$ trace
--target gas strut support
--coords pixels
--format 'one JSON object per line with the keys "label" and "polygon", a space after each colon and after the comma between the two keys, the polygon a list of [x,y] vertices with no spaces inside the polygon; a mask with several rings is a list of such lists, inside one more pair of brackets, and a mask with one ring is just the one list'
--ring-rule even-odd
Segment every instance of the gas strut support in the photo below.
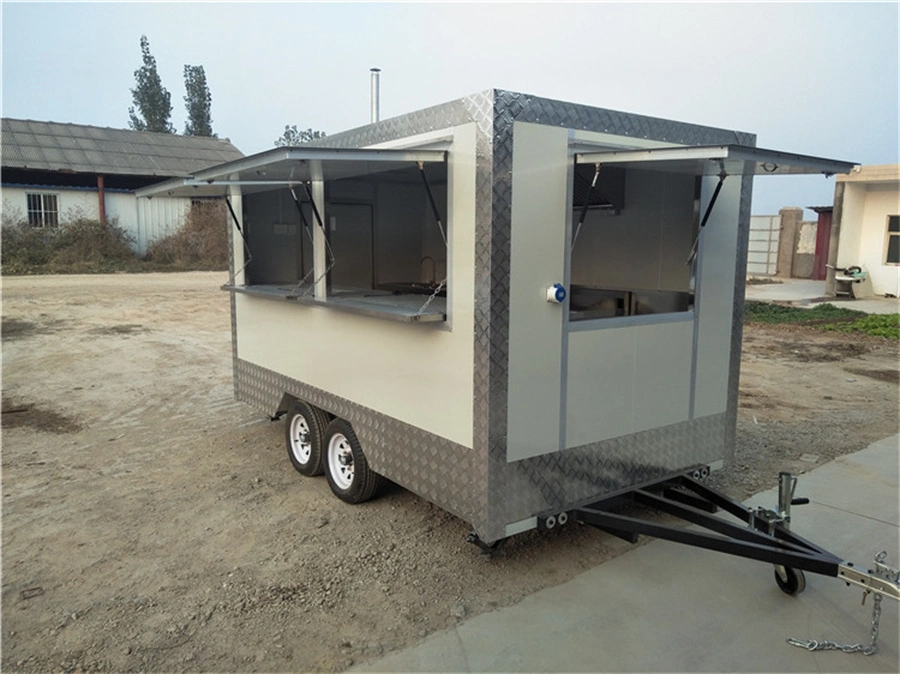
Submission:
{"label": "gas strut support", "polygon": [[311,190],[309,182],[304,182],[303,185],[311,204],[312,211],[319,226],[322,229],[323,233],[327,233],[325,227],[314,200]]}
{"label": "gas strut support", "polygon": [[[318,225],[322,232],[329,260],[325,270],[315,279],[307,292],[311,292],[318,283],[321,278],[326,277],[326,285],[330,290],[331,280],[330,272],[336,263],[336,260],[330,243],[328,234],[312,194],[309,181],[302,183],[310,201],[312,212]],[[298,287],[305,281],[306,276],[297,283]],[[301,207],[294,196],[298,209]],[[306,222],[301,210],[301,218]]]}
{"label": "gas strut support", "polygon": [[243,241],[246,254],[246,259],[241,269],[230,275],[228,286],[234,285],[236,276],[247,267],[252,260],[252,256],[247,238],[233,209],[230,199],[226,196],[224,199],[233,222]]}
{"label": "gas strut support", "polygon": [[225,202],[236,228],[240,234],[246,245],[247,242],[246,237],[242,229],[239,221],[234,211],[231,203],[229,198],[225,196]]}
{"label": "gas strut support", "polygon": [[424,162],[419,161],[417,165],[424,184],[430,205],[440,231],[444,245],[447,246],[447,240],[442,223],[442,222],[430,185],[424,170]]}
{"label": "gas strut support", "polygon": [[312,232],[309,223],[305,217],[299,200],[295,191],[294,186],[290,186],[290,192],[292,196],[292,199],[296,207],[302,224],[304,228],[307,232],[310,237],[312,237]]}
{"label": "gas strut support", "polygon": [[699,243],[700,232],[706,225],[720,192],[727,174],[724,169],[724,165],[720,163],[720,168],[719,179],[702,218],[697,235],[693,243],[688,259],[687,264],[690,265],[696,256]]}
{"label": "gas strut support", "polygon": [[595,172],[584,201],[579,217],[572,243],[573,249],[583,224],[590,204],[590,199],[597,183],[600,171],[601,165],[600,163],[595,163]]}
{"label": "gas strut support", "polygon": [[719,175],[719,179],[709,203],[700,224],[701,229],[706,225],[712,210],[717,200],[725,179],[727,176],[723,168]]}

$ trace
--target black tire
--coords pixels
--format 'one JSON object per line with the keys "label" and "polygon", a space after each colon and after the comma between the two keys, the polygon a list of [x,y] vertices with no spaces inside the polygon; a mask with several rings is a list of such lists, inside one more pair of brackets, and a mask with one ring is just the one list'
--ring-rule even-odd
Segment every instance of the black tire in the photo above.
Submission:
{"label": "black tire", "polygon": [[774,573],[775,579],[778,586],[785,593],[792,596],[803,592],[806,586],[806,581],[805,576],[802,570],[776,565]]}
{"label": "black tire", "polygon": [[323,437],[328,421],[324,412],[302,401],[294,400],[285,418],[285,437],[287,453],[291,463],[298,472],[306,476],[315,476],[320,475],[324,472]]}
{"label": "black tire", "polygon": [[339,499],[351,504],[362,503],[372,498],[382,482],[382,477],[370,469],[356,435],[350,423],[342,419],[335,418],[331,421],[325,430],[324,447],[327,480],[332,491]]}

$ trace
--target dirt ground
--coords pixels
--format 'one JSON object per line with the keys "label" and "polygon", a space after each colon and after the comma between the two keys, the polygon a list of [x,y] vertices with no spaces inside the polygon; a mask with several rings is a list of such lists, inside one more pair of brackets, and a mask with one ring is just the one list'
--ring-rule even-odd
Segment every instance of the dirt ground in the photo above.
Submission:
{"label": "dirt ground", "polygon": [[[2,290],[2,671],[337,671],[415,642],[466,617],[514,603],[541,588],[557,584],[630,548],[625,542],[579,525],[516,537],[490,562],[464,541],[468,525],[400,488],[390,487],[370,503],[351,507],[333,497],[324,478],[303,478],[289,466],[281,426],[232,398],[229,296],[218,288],[227,278],[219,273],[4,278]],[[779,469],[800,473],[898,431],[898,345],[890,341],[791,328],[750,326],[746,331],[736,455],[733,464],[710,479],[737,498],[774,486]]]}

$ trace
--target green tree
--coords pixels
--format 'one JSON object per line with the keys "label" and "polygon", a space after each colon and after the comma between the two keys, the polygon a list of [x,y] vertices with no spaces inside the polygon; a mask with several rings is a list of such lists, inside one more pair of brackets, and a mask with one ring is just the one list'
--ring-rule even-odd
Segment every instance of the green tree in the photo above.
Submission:
{"label": "green tree", "polygon": [[136,88],[131,89],[134,105],[129,108],[129,127],[135,130],[174,133],[175,129],[169,122],[172,110],[170,93],[163,87],[157,69],[156,60],[151,54],[149,48],[149,42],[146,36],[142,35],[140,41],[143,63],[142,67],[135,71]]}
{"label": "green tree", "polygon": [[287,126],[286,124],[283,135],[274,142],[275,147],[290,147],[314,140],[326,137],[325,133],[321,131],[313,130],[309,128],[305,130],[298,130],[297,125]]}
{"label": "green tree", "polygon": [[218,137],[212,130],[211,107],[211,94],[209,90],[203,66],[196,66],[184,65],[184,76],[186,93],[184,100],[188,114],[184,135],[189,136],[197,136]]}

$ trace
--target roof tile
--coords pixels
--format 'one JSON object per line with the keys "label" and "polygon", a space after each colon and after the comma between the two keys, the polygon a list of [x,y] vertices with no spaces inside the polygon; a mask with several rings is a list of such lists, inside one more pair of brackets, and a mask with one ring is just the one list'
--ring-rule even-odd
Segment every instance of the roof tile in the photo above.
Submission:
{"label": "roof tile", "polygon": [[66,170],[80,172],[131,175],[185,176],[204,168],[243,157],[242,153],[227,140],[222,139],[115,129],[84,125],[2,118],[2,166],[9,168],[24,168],[57,171]]}

